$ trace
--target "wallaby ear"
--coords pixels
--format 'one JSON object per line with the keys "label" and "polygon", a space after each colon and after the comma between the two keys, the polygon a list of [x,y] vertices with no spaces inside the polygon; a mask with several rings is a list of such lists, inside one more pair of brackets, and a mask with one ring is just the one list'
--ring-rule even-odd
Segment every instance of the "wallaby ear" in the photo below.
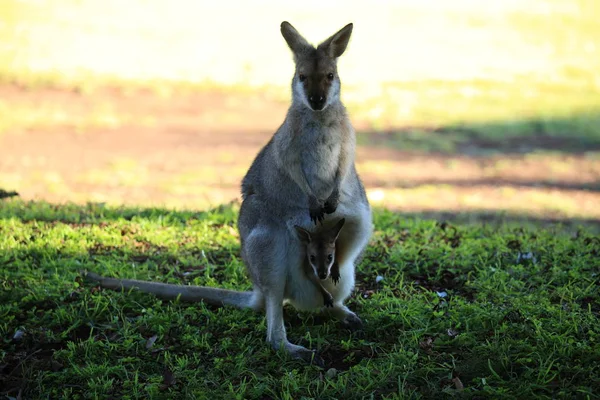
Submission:
{"label": "wallaby ear", "polygon": [[335,242],[337,239],[341,230],[345,223],[345,218],[343,218],[339,220],[334,227],[332,227],[330,232],[332,241]]}
{"label": "wallaby ear", "polygon": [[290,48],[295,55],[301,53],[308,48],[313,48],[299,33],[289,22],[283,21],[280,28],[282,35]]}
{"label": "wallaby ear", "polygon": [[311,242],[311,237],[310,232],[303,228],[295,225],[294,227],[296,230],[298,234],[299,239],[304,243],[307,244]]}
{"label": "wallaby ear", "polygon": [[345,51],[349,41],[352,31],[353,27],[353,23],[350,23],[319,45],[318,48],[322,49],[332,58],[337,58],[341,56]]}

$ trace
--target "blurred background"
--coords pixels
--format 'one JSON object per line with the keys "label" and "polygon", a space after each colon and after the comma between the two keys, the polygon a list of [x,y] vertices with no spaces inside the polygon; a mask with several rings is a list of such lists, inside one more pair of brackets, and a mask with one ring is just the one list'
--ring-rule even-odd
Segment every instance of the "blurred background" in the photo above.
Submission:
{"label": "blurred background", "polygon": [[254,157],[282,122],[289,104],[293,59],[278,29],[282,20],[290,21],[310,42],[317,44],[351,21],[355,24],[351,43],[339,62],[343,98],[358,133],[357,165],[373,205],[412,214],[464,215],[468,218],[523,217],[544,220],[600,222],[600,3],[594,0],[505,0],[497,3],[472,0],[335,1],[221,1],[217,2],[150,0],[1,0],[0,5],[0,190],[17,192],[25,200],[202,209],[238,199],[240,181]]}

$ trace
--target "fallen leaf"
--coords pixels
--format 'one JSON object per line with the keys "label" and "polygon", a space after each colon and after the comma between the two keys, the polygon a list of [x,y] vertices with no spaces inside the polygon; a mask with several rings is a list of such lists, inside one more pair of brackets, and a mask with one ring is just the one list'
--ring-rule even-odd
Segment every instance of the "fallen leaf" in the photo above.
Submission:
{"label": "fallen leaf", "polygon": [[459,335],[459,332],[455,330],[451,329],[448,329],[447,331],[448,337],[449,335],[452,339],[453,338]]}
{"label": "fallen leaf", "polygon": [[366,299],[372,296],[375,292],[374,290],[366,290],[362,292],[363,299],[364,298]]}
{"label": "fallen leaf", "polygon": [[57,372],[63,369],[64,368],[63,364],[60,363],[54,360],[52,360],[51,366],[53,371],[56,372]]}
{"label": "fallen leaf", "polygon": [[21,340],[23,338],[24,332],[23,330],[19,329],[14,333],[14,334],[12,339],[16,341]]}
{"label": "fallen leaf", "polygon": [[463,384],[459,378],[458,376],[457,376],[453,378],[452,381],[455,385],[455,388],[460,391],[461,391],[464,389],[464,385]]}
{"label": "fallen leaf", "polygon": [[419,345],[422,349],[429,352],[433,347],[433,345],[434,337],[430,336],[426,336],[423,341],[420,342]]}
{"label": "fallen leaf", "polygon": [[444,231],[449,226],[448,222],[444,221],[442,222],[437,222],[436,224],[440,229]]}
{"label": "fallen leaf", "polygon": [[173,373],[170,369],[166,368],[165,369],[163,373],[163,384],[167,387],[174,385],[176,383],[176,379]]}
{"label": "fallen leaf", "polygon": [[507,243],[507,247],[510,249],[515,250],[520,250],[521,248],[521,242],[518,240],[511,240]]}
{"label": "fallen leaf", "polygon": [[69,300],[77,300],[79,297],[79,293],[75,292],[71,292],[71,294],[70,292],[67,298]]}
{"label": "fallen leaf", "polygon": [[537,259],[536,258],[532,252],[523,253],[519,252],[517,256],[516,263],[519,264],[523,262],[524,261],[529,261],[535,263],[533,264],[537,263]]}
{"label": "fallen leaf", "polygon": [[23,389],[21,388],[20,388],[16,398],[16,400],[22,400],[22,393]]}
{"label": "fallen leaf", "polygon": [[154,344],[159,336],[155,335],[151,337],[147,340],[146,347],[146,349],[150,349]]}
{"label": "fallen leaf", "polygon": [[228,225],[227,227],[228,227],[229,234],[237,238],[239,235],[238,230],[236,229],[232,226]]}

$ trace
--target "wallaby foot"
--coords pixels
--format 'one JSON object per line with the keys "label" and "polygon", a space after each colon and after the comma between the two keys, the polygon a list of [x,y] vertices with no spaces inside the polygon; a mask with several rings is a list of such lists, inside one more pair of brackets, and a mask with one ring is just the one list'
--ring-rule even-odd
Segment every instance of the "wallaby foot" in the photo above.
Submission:
{"label": "wallaby foot", "polygon": [[351,313],[347,314],[345,318],[341,320],[342,325],[353,332],[357,331],[362,330],[364,325],[362,321],[356,314],[351,312]]}
{"label": "wallaby foot", "polygon": [[363,323],[361,319],[353,312],[349,308],[342,304],[336,303],[332,308],[328,308],[324,311],[341,322],[342,326],[354,332],[363,329]]}
{"label": "wallaby foot", "polygon": [[267,323],[267,340],[275,350],[282,350],[289,354],[292,358],[297,359],[320,366],[324,366],[324,361],[313,351],[301,346],[293,344],[288,341],[283,321],[283,316],[282,293],[272,292],[265,295],[265,304]]}
{"label": "wallaby foot", "polygon": [[322,368],[325,366],[324,360],[318,355],[316,351],[310,350],[302,346],[292,344],[288,342],[285,346],[286,352],[294,359],[300,360],[307,363],[315,365]]}

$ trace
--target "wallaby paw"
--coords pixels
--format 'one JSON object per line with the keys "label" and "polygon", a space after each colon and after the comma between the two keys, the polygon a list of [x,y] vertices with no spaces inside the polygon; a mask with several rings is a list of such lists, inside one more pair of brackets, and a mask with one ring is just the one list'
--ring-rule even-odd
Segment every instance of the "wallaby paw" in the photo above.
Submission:
{"label": "wallaby paw", "polygon": [[329,307],[332,308],[334,303],[334,300],[332,295],[328,293],[327,294],[323,294],[324,299],[324,303],[325,307]]}
{"label": "wallaby paw", "polygon": [[339,200],[340,199],[337,198],[333,199],[329,199],[324,203],[324,207],[323,209],[326,214],[331,214],[335,212],[339,204]]}
{"label": "wallaby paw", "polygon": [[309,200],[309,213],[311,220],[316,224],[323,221],[325,216],[323,202],[314,197]]}
{"label": "wallaby paw", "polygon": [[344,327],[352,331],[352,332],[362,330],[363,328],[363,322],[356,314],[352,313],[344,317],[344,318],[341,322]]}
{"label": "wallaby paw", "polygon": [[331,274],[331,278],[335,286],[336,285],[338,284],[340,280],[340,276],[339,271],[332,271]]}
{"label": "wallaby paw", "polygon": [[338,261],[336,260],[335,260],[331,268],[330,273],[331,279],[336,286],[340,279],[340,274]]}
{"label": "wallaby paw", "polygon": [[328,198],[326,200],[324,204],[324,210],[326,214],[331,214],[335,212],[339,204],[339,188],[335,188]]}
{"label": "wallaby paw", "polygon": [[318,223],[322,223],[323,220],[325,215],[322,207],[317,208],[319,209],[310,209],[309,212],[311,220],[311,221],[315,223],[315,225]]}

